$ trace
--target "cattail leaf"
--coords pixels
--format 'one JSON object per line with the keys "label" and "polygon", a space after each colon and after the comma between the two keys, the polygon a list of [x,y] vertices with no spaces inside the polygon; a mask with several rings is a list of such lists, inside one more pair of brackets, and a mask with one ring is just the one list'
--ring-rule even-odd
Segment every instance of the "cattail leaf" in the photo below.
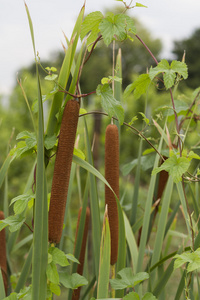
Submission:
{"label": "cattail leaf", "polygon": [[100,249],[99,273],[97,291],[97,298],[107,298],[108,296],[109,279],[110,267],[110,262],[111,246],[110,248],[111,240],[110,231],[108,217],[107,212],[106,210],[105,214],[103,227],[102,232],[101,244]]}
{"label": "cattail leaf", "polygon": [[[169,209],[173,187],[173,178],[171,177],[169,177],[166,188],[164,194],[161,211],[160,213],[157,230],[154,247],[155,250],[156,248],[156,251],[153,251],[153,253],[151,261],[151,266],[152,266],[160,260],[160,257],[162,249],[165,231],[166,226],[167,222],[168,213]],[[152,286],[153,286],[155,278],[155,273],[154,270],[151,274],[151,282]]]}
{"label": "cattail leaf", "polygon": [[[147,199],[146,201],[144,215],[144,219],[141,236],[139,249],[138,253],[138,257],[137,266],[136,272],[140,272],[142,270],[143,262],[145,251],[147,240],[148,235],[150,218],[151,214],[151,209],[153,198],[154,191],[156,182],[156,177],[154,174],[151,178],[149,188],[147,195]],[[163,140],[163,136],[162,135],[159,145],[158,150],[160,153],[162,146]],[[154,166],[155,167],[157,167],[159,161],[159,157],[157,154],[155,159]]]}
{"label": "cattail leaf", "polygon": [[114,192],[109,184],[103,175],[89,163],[86,161],[85,161],[79,157],[75,155],[73,155],[73,162],[77,164],[88,171],[89,172],[98,178]]}
{"label": "cattail leaf", "polygon": [[2,166],[1,165],[0,174],[0,187],[1,187],[3,183],[8,169],[12,160],[13,159],[11,154],[9,154],[5,160]]}
{"label": "cattail leaf", "polygon": [[129,249],[131,256],[132,263],[134,272],[135,272],[137,264],[138,256],[138,248],[136,242],[131,226],[127,217],[125,213],[123,214],[124,218],[125,228],[126,238],[129,248]]}
{"label": "cattail leaf", "polygon": [[[85,6],[83,6],[80,12],[74,27],[69,44],[68,49],[66,50],[64,59],[61,68],[58,78],[58,86],[63,88],[64,90],[66,86],[70,75],[72,65],[80,34],[82,22],[83,20],[85,10]],[[59,128],[57,125],[57,121],[56,116],[58,113],[61,107],[64,96],[64,93],[60,92],[57,92],[54,96],[49,116],[46,133],[47,136],[51,136],[55,134],[57,135]]]}
{"label": "cattail leaf", "polygon": [[1,300],[5,299],[6,295],[5,296],[5,291],[3,278],[1,268],[0,269],[0,300]]}

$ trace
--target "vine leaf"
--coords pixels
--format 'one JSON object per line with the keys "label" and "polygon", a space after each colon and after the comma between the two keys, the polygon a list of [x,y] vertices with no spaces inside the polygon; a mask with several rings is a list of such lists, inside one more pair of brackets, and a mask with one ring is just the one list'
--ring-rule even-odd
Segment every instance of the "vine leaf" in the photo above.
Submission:
{"label": "vine leaf", "polygon": [[187,253],[185,252],[179,255],[180,254],[178,254],[174,256],[175,260],[174,265],[174,269],[180,268],[183,264],[188,263],[187,270],[187,272],[191,272],[196,270],[200,268],[200,248],[197,249],[197,250],[191,253]]}
{"label": "vine leaf", "polygon": [[127,86],[124,92],[124,97],[127,98],[133,91],[134,98],[136,99],[140,98],[141,95],[147,92],[148,89],[151,83],[151,78],[150,80],[149,74],[141,74],[134,82]]}
{"label": "vine leaf", "polygon": [[82,276],[77,273],[74,273],[71,275],[66,272],[59,272],[59,276],[60,282],[61,283],[67,288],[73,289],[77,289],[78,287],[83,286],[88,284],[88,281]]}
{"label": "vine leaf", "polygon": [[185,79],[187,79],[188,75],[187,66],[184,62],[176,61],[177,60],[172,61],[171,65],[169,65],[168,61],[164,59],[155,67],[150,69],[149,75],[151,80],[153,80],[155,77],[156,76],[161,73],[164,73],[163,77],[164,79],[164,84],[166,88],[167,89],[171,88],[174,84],[176,78],[177,73]]}
{"label": "vine leaf", "polygon": [[10,232],[14,232],[20,229],[23,224],[24,224],[25,220],[26,219],[22,216],[20,215],[13,215],[15,216],[10,216],[7,218],[3,220],[0,220],[0,231],[7,226],[9,226],[9,228]]}
{"label": "vine leaf", "polygon": [[[103,18],[104,18],[103,14],[99,11],[98,11],[90,13],[86,16],[82,24],[80,38],[81,36],[81,41],[89,32],[90,34],[87,39],[87,45],[89,45],[93,43],[97,38],[100,31],[99,29],[99,25]],[[90,46],[88,50],[91,50],[89,49],[93,46]]]}
{"label": "vine leaf", "polygon": [[98,85],[97,89],[96,91],[97,95],[101,97],[101,103],[103,108],[108,114],[111,118],[115,115],[118,119],[121,126],[122,125],[124,121],[124,110],[119,101],[118,101],[114,98],[112,89],[110,88],[109,84],[105,84],[103,85]]}
{"label": "vine leaf", "polygon": [[167,171],[169,174],[169,175],[173,177],[173,181],[176,183],[177,183],[182,180],[182,176],[188,169],[190,165],[190,161],[191,159],[187,157],[178,157],[174,154],[164,162],[161,166],[154,169],[153,168],[152,175],[154,175],[163,170]]}
{"label": "vine leaf", "polygon": [[117,273],[121,278],[111,279],[110,280],[110,281],[112,288],[116,290],[121,289],[128,288],[132,288],[141,282],[149,278],[149,274],[145,272],[140,272],[135,275],[133,275],[133,272],[131,268],[125,268],[123,269]]}
{"label": "vine leaf", "polygon": [[99,25],[99,28],[104,40],[105,44],[108,46],[112,41],[116,39],[122,41],[126,39],[126,38],[130,38],[129,33],[137,34],[136,33],[136,29],[134,23],[134,21],[130,17],[123,14],[119,14],[115,15],[111,12],[107,14],[107,17],[102,20]]}

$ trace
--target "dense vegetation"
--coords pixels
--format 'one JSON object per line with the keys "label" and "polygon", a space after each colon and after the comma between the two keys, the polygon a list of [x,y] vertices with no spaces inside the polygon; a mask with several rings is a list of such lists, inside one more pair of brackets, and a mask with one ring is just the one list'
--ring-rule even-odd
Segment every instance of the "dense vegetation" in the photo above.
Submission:
{"label": "dense vegetation", "polygon": [[[77,19],[70,39],[66,39],[65,49],[47,61],[40,59],[35,49],[33,25],[28,8],[25,4],[30,27],[35,61],[32,66],[20,69],[18,82],[6,106],[1,104],[1,127],[2,131],[0,182],[1,191],[0,250],[0,300],[30,299],[34,300],[55,299],[92,299],[115,298],[152,300],[157,299],[198,299],[200,287],[198,278],[200,241],[199,202],[199,102],[200,88],[198,84],[198,30],[187,40],[175,42],[173,51],[178,60],[168,61],[161,57],[161,42],[157,40],[136,20],[129,17],[128,12],[131,6],[122,1],[123,10],[108,13],[94,12],[84,17],[84,5]],[[144,5],[136,3],[135,7]],[[77,46],[81,39],[81,47]]]}

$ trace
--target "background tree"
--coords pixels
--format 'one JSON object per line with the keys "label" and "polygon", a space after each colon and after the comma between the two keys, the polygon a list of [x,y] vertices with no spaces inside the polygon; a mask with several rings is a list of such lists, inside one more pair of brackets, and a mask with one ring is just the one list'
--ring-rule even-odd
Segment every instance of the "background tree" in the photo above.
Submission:
{"label": "background tree", "polygon": [[189,75],[187,80],[185,83],[188,87],[193,88],[198,88],[200,84],[199,80],[200,74],[200,55],[199,57],[200,49],[200,42],[199,44],[200,36],[200,28],[195,30],[189,38],[184,39],[180,41],[175,41],[174,44],[174,48],[172,52],[176,55],[175,59],[180,60],[181,60],[183,55],[184,51],[186,51],[186,62],[188,66]]}

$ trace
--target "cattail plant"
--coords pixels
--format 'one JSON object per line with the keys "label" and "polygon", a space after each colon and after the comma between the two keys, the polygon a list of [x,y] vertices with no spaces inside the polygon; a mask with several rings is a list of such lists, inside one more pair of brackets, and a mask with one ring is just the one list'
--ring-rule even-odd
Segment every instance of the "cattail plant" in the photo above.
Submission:
{"label": "cattail plant", "polygon": [[79,103],[74,99],[70,99],[67,103],[64,109],[63,116],[61,124],[60,133],[59,137],[55,163],[52,183],[50,204],[49,215],[49,241],[56,244],[60,241],[62,234],[64,218],[66,202],[68,190],[70,174],[73,155],[74,146],[77,128],[78,123],[79,111]]}
{"label": "cattail plant", "polygon": [[[90,209],[88,206],[86,209],[86,213],[84,229],[82,241],[79,258],[79,261],[80,263],[77,268],[77,273],[81,275],[83,274],[83,270],[84,264],[85,254],[87,238],[89,225],[90,215]],[[75,243],[75,247],[77,242],[77,238],[79,227],[80,219],[82,211],[82,206],[79,210],[77,225],[76,230]],[[73,291],[73,293],[72,300],[77,300],[79,299],[81,287],[79,287],[79,288]]]}
{"label": "cattail plant", "polygon": [[[108,182],[118,198],[119,198],[119,138],[118,129],[115,124],[109,124],[106,129],[105,138],[105,177]],[[111,237],[111,265],[113,265],[117,262],[118,252],[118,211],[117,204],[115,196],[111,190],[106,186],[105,189],[105,203],[108,207],[108,214],[109,222]]]}
{"label": "cattail plant", "polygon": [[[6,295],[7,293],[7,288],[8,284],[7,279],[7,267],[6,250],[6,238],[5,229],[2,229],[0,232],[0,266],[3,278],[5,291]],[[4,219],[4,215],[3,211],[0,211],[0,220],[2,220]]]}

